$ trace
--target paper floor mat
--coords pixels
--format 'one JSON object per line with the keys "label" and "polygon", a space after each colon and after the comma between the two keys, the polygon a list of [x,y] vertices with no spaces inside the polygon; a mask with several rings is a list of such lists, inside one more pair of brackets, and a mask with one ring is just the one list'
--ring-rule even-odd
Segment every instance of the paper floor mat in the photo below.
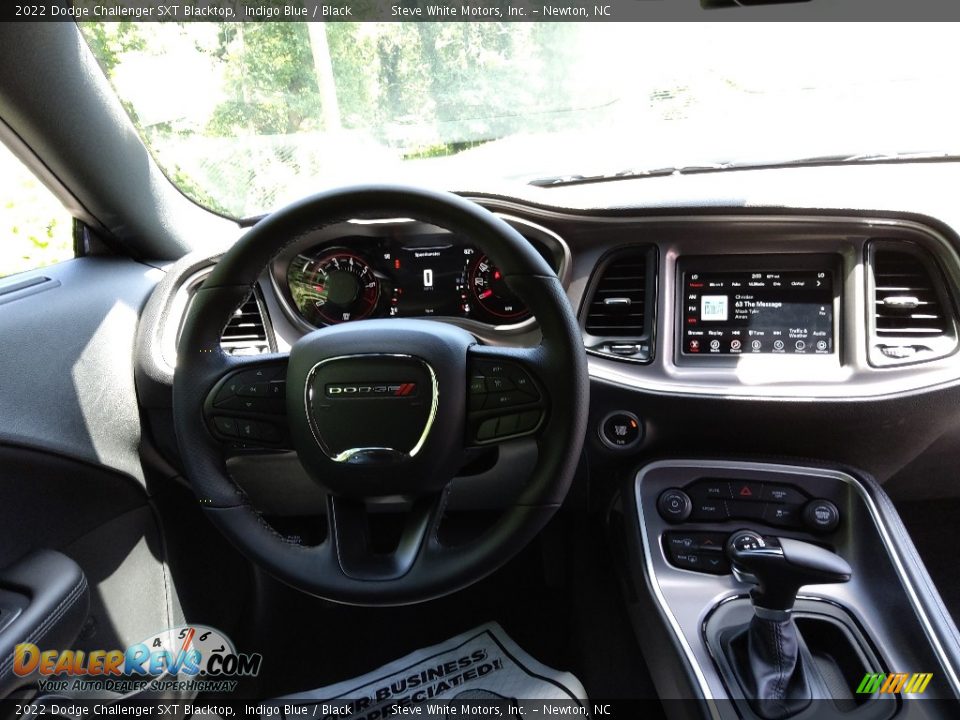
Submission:
{"label": "paper floor mat", "polygon": [[488,623],[436,645],[418,650],[357,678],[276,700],[277,704],[291,703],[311,705],[307,718],[351,718],[357,720],[378,720],[405,715],[403,708],[421,707],[415,717],[514,716],[538,716],[551,713],[547,708],[565,708],[562,714],[587,715],[588,711],[585,689],[574,675],[547,667],[533,659],[512,640],[497,623]]}

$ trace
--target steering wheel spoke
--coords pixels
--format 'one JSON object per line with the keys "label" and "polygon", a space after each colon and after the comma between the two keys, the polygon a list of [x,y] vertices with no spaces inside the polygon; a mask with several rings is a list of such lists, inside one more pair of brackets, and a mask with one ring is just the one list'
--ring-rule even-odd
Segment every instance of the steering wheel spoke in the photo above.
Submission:
{"label": "steering wheel spoke", "polygon": [[540,379],[542,372],[542,348],[528,348],[473,346],[468,357],[468,404],[467,443],[472,446],[485,446],[516,438],[535,434],[544,426],[549,404],[544,382]]}
{"label": "steering wheel spoke", "polygon": [[238,358],[232,356],[229,368],[213,386],[204,403],[204,416],[208,429],[216,439],[229,446],[240,448],[258,448],[283,449],[292,447],[286,415],[286,376],[288,355],[272,355],[268,359],[261,356]]}
{"label": "steering wheel spoke", "polygon": [[391,533],[391,540],[386,543],[387,547],[380,547],[375,537],[375,525],[379,515],[372,506],[362,500],[330,496],[328,500],[328,516],[330,537],[327,548],[336,555],[336,562],[344,575],[354,580],[367,581],[395,580],[407,574],[419,558],[427,538],[435,534],[442,510],[442,503],[438,494],[428,494],[415,499],[399,518],[399,534]]}

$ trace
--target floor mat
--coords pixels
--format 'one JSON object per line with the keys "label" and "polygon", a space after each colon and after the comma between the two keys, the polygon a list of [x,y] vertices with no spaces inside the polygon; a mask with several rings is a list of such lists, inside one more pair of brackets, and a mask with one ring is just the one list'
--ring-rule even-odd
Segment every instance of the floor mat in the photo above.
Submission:
{"label": "floor mat", "polygon": [[580,681],[572,674],[552,669],[533,659],[511,639],[497,623],[491,622],[432,646],[418,650],[357,678],[279,699],[278,703],[308,704],[319,707],[319,712],[309,713],[314,718],[352,718],[358,720],[376,720],[398,714],[403,707],[426,706],[428,714],[440,717],[478,713],[469,710],[481,706],[501,710],[483,714],[504,716],[524,713],[518,708],[531,705],[569,708],[566,714],[587,714],[586,693]]}

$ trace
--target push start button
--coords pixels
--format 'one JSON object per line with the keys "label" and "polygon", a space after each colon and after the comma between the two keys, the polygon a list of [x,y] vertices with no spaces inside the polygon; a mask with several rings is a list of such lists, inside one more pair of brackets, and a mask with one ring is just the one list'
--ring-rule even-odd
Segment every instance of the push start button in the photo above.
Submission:
{"label": "push start button", "polygon": [[607,416],[600,425],[599,434],[601,441],[608,447],[615,450],[623,450],[631,448],[639,444],[643,437],[643,427],[641,422],[635,414],[624,411],[618,411]]}

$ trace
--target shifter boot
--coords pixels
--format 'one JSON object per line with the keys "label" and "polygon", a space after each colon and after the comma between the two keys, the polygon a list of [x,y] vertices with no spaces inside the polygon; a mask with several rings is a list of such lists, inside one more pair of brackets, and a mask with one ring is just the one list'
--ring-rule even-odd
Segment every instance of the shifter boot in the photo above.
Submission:
{"label": "shifter boot", "polygon": [[770,619],[755,615],[746,630],[733,640],[733,664],[739,674],[744,692],[755,712],[768,720],[783,720],[803,710],[811,702],[811,694],[801,662],[798,629],[789,613],[770,613]]}

